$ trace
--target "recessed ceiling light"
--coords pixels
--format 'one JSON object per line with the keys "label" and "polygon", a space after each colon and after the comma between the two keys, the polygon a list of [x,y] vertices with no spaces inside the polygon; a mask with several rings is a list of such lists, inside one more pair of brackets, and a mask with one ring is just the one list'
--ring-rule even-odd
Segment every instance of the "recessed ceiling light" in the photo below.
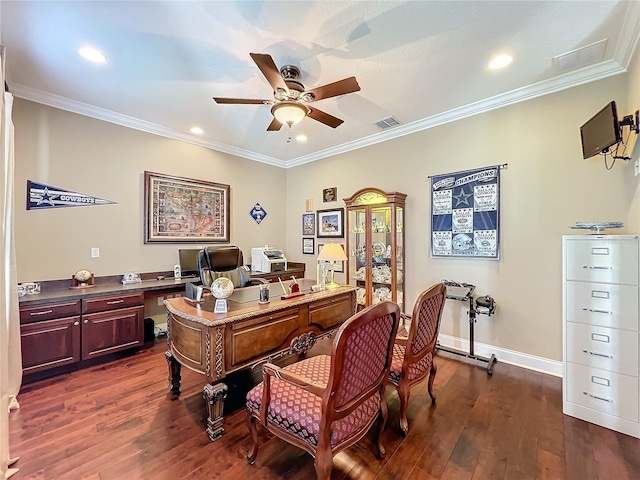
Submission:
{"label": "recessed ceiling light", "polygon": [[106,56],[101,52],[95,48],[90,46],[86,46],[79,49],[78,53],[83,57],[88,60],[97,63],[106,63]]}
{"label": "recessed ceiling light", "polygon": [[296,136],[296,141],[303,143],[307,141],[307,136],[303,134],[301,134]]}
{"label": "recessed ceiling light", "polygon": [[190,129],[191,133],[198,135],[202,135],[204,132],[204,130],[202,128],[195,126]]}
{"label": "recessed ceiling light", "polygon": [[504,54],[500,54],[495,57],[491,60],[489,64],[489,68],[495,70],[504,68],[512,63],[513,59],[512,55]]}

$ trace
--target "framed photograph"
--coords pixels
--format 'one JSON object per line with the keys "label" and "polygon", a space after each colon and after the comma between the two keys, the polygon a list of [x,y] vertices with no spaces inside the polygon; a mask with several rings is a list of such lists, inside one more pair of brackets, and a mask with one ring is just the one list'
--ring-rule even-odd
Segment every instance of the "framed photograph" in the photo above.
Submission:
{"label": "framed photograph", "polygon": [[306,213],[302,215],[302,235],[315,235],[315,213]]}
{"label": "framed photograph", "polygon": [[340,208],[340,209],[317,210],[317,223],[318,229],[317,238],[344,238],[344,210]]}
{"label": "framed photograph", "polygon": [[315,249],[314,248],[315,239],[313,238],[303,238],[302,241],[302,253],[305,254],[314,254]]}
{"label": "framed photograph", "polygon": [[330,187],[332,188],[327,188],[323,189],[323,202],[332,202],[337,201],[337,187]]}
{"label": "framed photograph", "polygon": [[[344,265],[344,261],[340,261],[338,262],[334,262],[334,272],[337,273],[344,273],[345,269]],[[318,243],[317,254],[319,255],[321,250],[324,243]],[[345,249],[345,245],[343,244],[339,244],[342,246],[343,250]],[[324,262],[328,264],[330,262]]]}
{"label": "framed photograph", "polygon": [[144,243],[228,243],[230,239],[230,207],[229,202],[230,186],[206,181],[171,176],[144,171]]}

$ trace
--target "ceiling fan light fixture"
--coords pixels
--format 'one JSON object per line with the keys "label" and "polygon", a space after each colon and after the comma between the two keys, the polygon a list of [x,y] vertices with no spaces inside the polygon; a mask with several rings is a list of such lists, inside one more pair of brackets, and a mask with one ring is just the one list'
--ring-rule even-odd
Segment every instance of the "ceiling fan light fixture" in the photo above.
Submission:
{"label": "ceiling fan light fixture", "polygon": [[300,122],[309,112],[307,107],[295,101],[283,101],[274,105],[271,110],[272,114],[280,123],[291,126]]}

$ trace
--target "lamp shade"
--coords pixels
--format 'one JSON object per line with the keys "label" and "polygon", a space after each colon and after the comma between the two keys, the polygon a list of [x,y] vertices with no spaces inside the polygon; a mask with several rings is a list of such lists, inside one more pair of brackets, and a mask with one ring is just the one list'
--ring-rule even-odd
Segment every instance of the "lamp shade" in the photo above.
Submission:
{"label": "lamp shade", "polygon": [[293,125],[299,123],[309,112],[308,108],[303,104],[293,101],[283,101],[274,105],[271,110],[272,115],[282,124]]}
{"label": "lamp shade", "polygon": [[348,260],[348,259],[341,245],[334,243],[327,243],[329,244],[324,244],[318,256],[317,261],[327,261],[331,262],[338,261],[344,261]]}

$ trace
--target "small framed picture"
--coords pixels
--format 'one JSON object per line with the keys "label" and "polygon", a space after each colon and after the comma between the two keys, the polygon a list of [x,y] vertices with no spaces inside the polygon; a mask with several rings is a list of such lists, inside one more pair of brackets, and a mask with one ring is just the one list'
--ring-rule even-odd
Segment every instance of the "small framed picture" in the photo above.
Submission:
{"label": "small framed picture", "polygon": [[318,229],[317,238],[344,238],[344,210],[341,208],[337,209],[317,210],[317,223]]}
{"label": "small framed picture", "polygon": [[302,241],[302,253],[305,254],[314,254],[314,250],[315,239],[313,238],[303,238]]}
{"label": "small framed picture", "polygon": [[302,215],[302,235],[315,235],[315,213],[306,213]]}
{"label": "small framed picture", "polygon": [[330,187],[332,188],[327,188],[323,189],[323,202],[330,202],[337,201],[337,187]]}
{"label": "small framed picture", "polygon": [[[334,268],[334,272],[339,273],[344,273],[344,261],[337,261],[339,262],[334,262],[333,266]],[[318,243],[317,254],[319,255],[324,243]],[[344,251],[344,244],[340,244]],[[327,264],[330,262],[326,262]]]}

